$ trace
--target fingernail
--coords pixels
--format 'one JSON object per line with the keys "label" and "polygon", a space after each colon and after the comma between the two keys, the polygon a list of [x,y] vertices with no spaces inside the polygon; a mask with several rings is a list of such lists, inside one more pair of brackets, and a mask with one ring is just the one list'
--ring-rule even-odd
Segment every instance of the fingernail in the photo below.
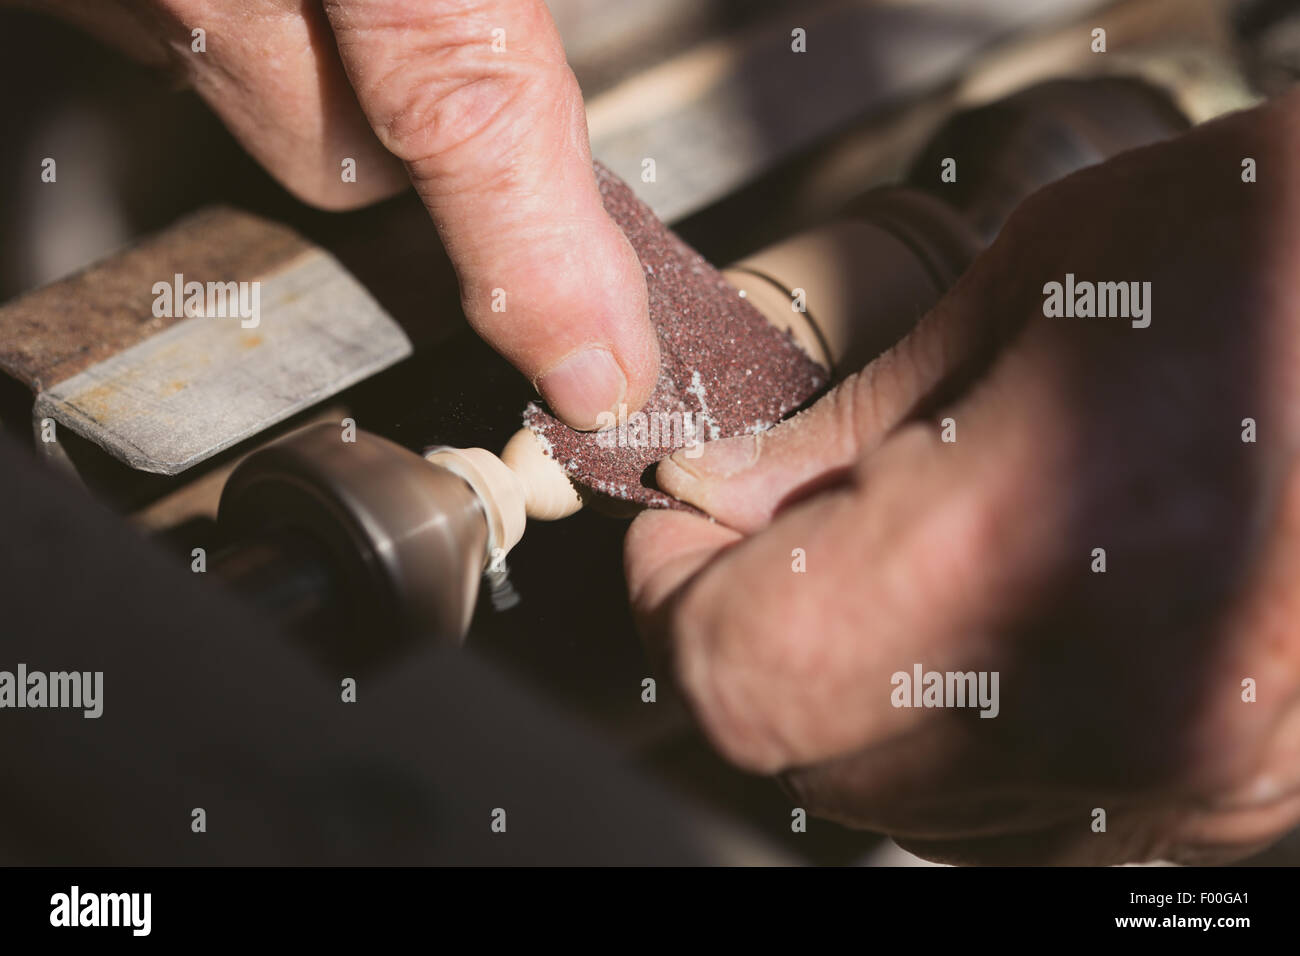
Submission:
{"label": "fingernail", "polygon": [[678,450],[671,457],[672,463],[698,479],[707,481],[727,479],[752,466],[758,458],[758,440],[756,435],[747,434]]}
{"label": "fingernail", "polygon": [[536,386],[555,415],[574,428],[591,429],[598,427],[600,413],[612,412],[625,397],[627,386],[626,377],[611,353],[603,347],[589,347],[569,356],[537,380]]}

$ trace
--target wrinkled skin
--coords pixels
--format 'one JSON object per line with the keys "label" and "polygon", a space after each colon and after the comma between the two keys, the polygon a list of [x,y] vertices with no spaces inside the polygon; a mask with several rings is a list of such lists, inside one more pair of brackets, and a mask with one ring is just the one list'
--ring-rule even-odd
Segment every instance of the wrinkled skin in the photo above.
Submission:
{"label": "wrinkled skin", "polygon": [[[658,377],[658,346],[647,312],[644,278],[632,247],[605,213],[596,187],[581,93],[544,0],[95,0],[37,0],[32,4],[74,21],[139,59],[174,72],[196,89],[251,154],[291,192],[312,205],[338,210],[361,207],[415,185],[459,274],[465,313],[477,332],[535,383],[557,415],[576,428],[593,428],[601,411],[641,407]],[[356,159],[356,183],[342,182],[342,159]],[[205,30],[206,53],[191,49],[194,28]],[[586,355],[568,374],[555,371],[566,359]],[[505,311],[493,311],[495,289],[506,290]],[[497,29],[505,49],[493,49]]]}
{"label": "wrinkled skin", "polygon": [[[887,832],[919,855],[951,862],[1093,862],[1226,860],[1265,846],[1300,821],[1300,413],[1300,93],[1079,173],[1031,198],[952,292],[901,343],[800,415],[759,438],[712,443],[700,459],[669,458],[657,469],[660,486],[715,516],[646,512],[633,523],[625,547],[630,594],[654,649],[662,654],[705,732],[724,755],[749,770],[780,775],[798,805],[840,822]],[[1085,281],[1152,281],[1152,326],[1140,330],[1121,318],[1044,318],[1043,285],[1070,272]],[[925,670],[1000,672],[1000,715],[981,720],[973,710],[892,707],[892,673]],[[1242,157],[1257,159],[1259,182],[1242,183]],[[1258,422],[1257,443],[1241,441],[1245,417]],[[1257,681],[1257,702],[1243,702],[1243,678]],[[944,418],[955,420],[956,443],[940,441]],[[1106,573],[1093,573],[1093,548],[1105,548]],[[793,549],[806,552],[806,574],[792,571]],[[1106,810],[1106,832],[1093,832],[1094,807]]]}

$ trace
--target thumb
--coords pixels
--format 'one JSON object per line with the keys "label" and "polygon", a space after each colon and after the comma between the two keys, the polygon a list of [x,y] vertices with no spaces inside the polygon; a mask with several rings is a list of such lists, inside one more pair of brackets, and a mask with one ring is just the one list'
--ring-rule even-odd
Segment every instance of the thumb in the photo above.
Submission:
{"label": "thumb", "polygon": [[573,427],[594,428],[599,414],[624,403],[635,409],[647,399],[658,376],[657,339],[648,317],[644,276],[634,250],[603,208],[592,166],[582,96],[545,3],[538,0],[327,0],[326,7],[344,64],[362,109],[385,147],[403,160],[456,268],[468,322],[534,383],[555,413]]}
{"label": "thumb", "polygon": [[698,508],[739,532],[750,533],[766,526],[779,510],[847,478],[855,461],[875,448],[926,401],[944,390],[945,382],[965,369],[982,341],[977,324],[964,321],[963,310],[947,299],[924,318],[909,335],[861,371],[849,377],[806,410],[764,432],[690,446],[659,462],[655,476],[660,489]]}
{"label": "thumb", "polygon": [[765,527],[779,510],[847,478],[855,462],[881,445],[901,424],[956,399],[991,363],[1015,327],[1003,305],[1007,294],[1006,267],[987,253],[904,338],[801,413],[767,431],[683,448],[659,463],[655,478],[661,489],[744,534]]}
{"label": "thumb", "polygon": [[660,489],[708,513],[718,521],[742,533],[750,533],[767,525],[777,509],[839,482],[857,458],[872,429],[860,420],[860,410],[867,402],[868,381],[860,373],[849,378],[807,410],[765,432],[738,436],[681,449],[659,463],[655,477]]}

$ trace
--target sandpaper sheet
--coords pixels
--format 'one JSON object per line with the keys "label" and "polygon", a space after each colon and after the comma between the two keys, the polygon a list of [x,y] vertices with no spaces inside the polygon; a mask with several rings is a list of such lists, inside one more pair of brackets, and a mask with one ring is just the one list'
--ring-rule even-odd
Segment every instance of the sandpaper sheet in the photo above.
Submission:
{"label": "sandpaper sheet", "polygon": [[[650,317],[658,333],[662,363],[659,380],[639,419],[629,416],[625,426],[605,435],[573,430],[548,413],[539,402],[528,405],[523,420],[542,440],[543,446],[581,488],[648,507],[687,507],[654,487],[652,465],[697,438],[707,441],[766,430],[813,396],[826,382],[827,372],[805,354],[787,333],[773,328],[714,267],[666,227],[623,181],[597,163],[597,178],[606,209],[628,237],[642,263],[647,285]],[[652,416],[663,427],[650,430]]]}

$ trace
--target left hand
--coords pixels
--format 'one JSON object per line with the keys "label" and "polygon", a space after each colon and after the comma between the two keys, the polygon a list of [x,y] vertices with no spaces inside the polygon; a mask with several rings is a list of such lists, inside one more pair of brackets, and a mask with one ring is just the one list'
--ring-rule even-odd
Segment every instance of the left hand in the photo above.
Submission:
{"label": "left hand", "polygon": [[[703,729],[725,755],[750,770],[781,774],[801,807],[844,823],[887,832],[923,857],[970,862],[1208,861],[1239,856],[1269,843],[1300,822],[1300,334],[1300,93],[1083,171],[1033,196],[951,293],[903,341],[803,414],[763,435],[713,443],[694,461],[678,454],[659,465],[659,485],[717,518],[647,511],[632,524],[625,548],[630,594],[648,637],[665,655]],[[1135,329],[1128,319],[1045,317],[1044,285],[1070,273],[1089,281],[1151,281],[1151,326]],[[895,706],[893,674],[923,671],[999,673],[999,715],[982,720],[975,710]],[[1241,181],[1242,157],[1258,161],[1259,183]],[[1243,418],[1257,422],[1258,441],[1242,442]],[[953,419],[957,441],[941,440],[942,420]],[[1095,548],[1105,548],[1106,571],[1095,572]]]}

